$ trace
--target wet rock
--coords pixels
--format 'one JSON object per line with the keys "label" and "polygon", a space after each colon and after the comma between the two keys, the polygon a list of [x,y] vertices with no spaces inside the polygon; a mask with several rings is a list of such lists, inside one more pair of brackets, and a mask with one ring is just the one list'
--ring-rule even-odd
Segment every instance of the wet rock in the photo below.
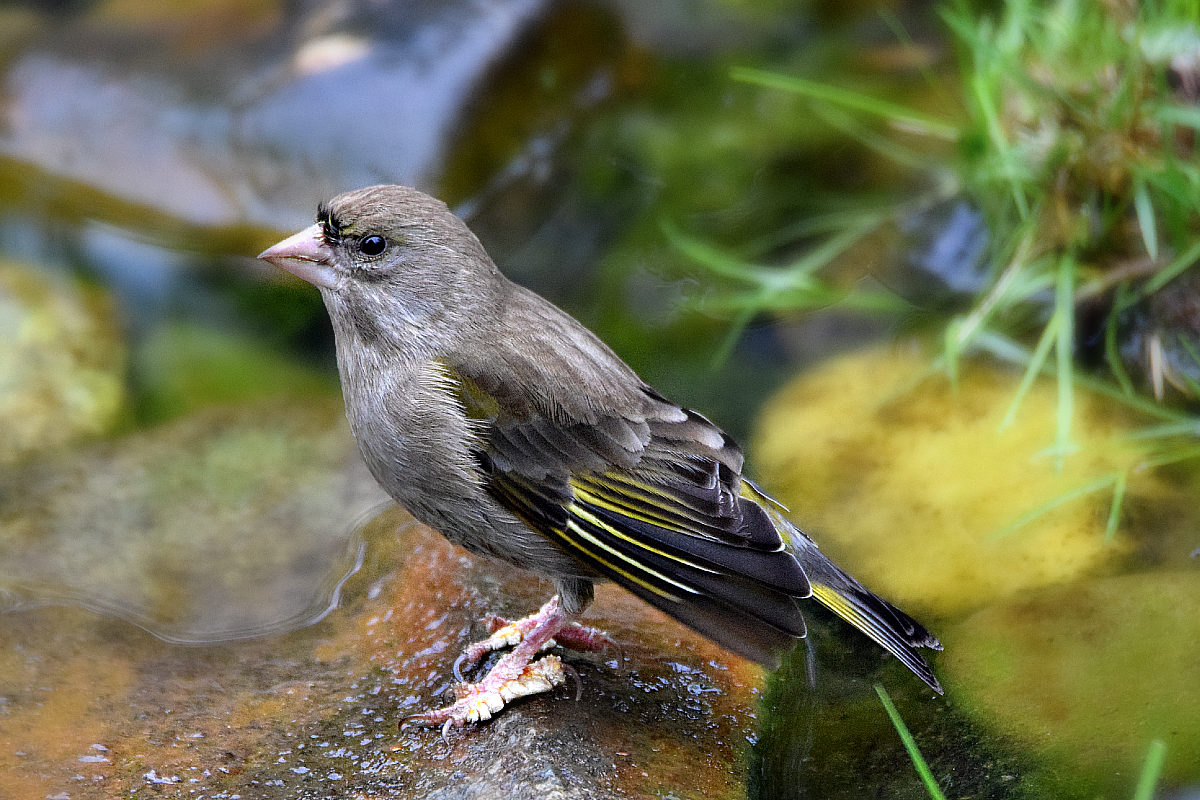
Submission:
{"label": "wet rock", "polygon": [[1118,323],[1119,351],[1122,363],[1132,379],[1159,400],[1182,400],[1193,404],[1200,399],[1200,275],[1192,271],[1182,275],[1123,312]]}
{"label": "wet rock", "polygon": [[24,265],[0,260],[0,358],[0,467],[111,431],[120,419],[126,404],[125,375],[126,353],[114,306],[103,292],[59,276],[43,273]]}
{"label": "wet rock", "polygon": [[1200,782],[1200,725],[1200,684],[1196,676],[1196,621],[1200,616],[1200,572],[1194,571],[1144,572],[1047,589],[986,608],[943,632],[946,651],[940,662],[945,682],[961,706],[1003,736],[1014,740],[1035,754],[1054,797],[1127,797],[1152,740],[1159,739],[1167,746],[1160,790]]}
{"label": "wet rock", "polygon": [[580,673],[583,688],[577,703],[570,688],[518,702],[492,722],[442,739],[436,730],[396,728],[405,715],[437,705],[452,681],[451,666],[465,643],[484,630],[478,622],[488,611],[517,615],[536,609],[552,589],[503,565],[475,560],[394,509],[366,525],[366,563],[345,585],[342,606],[311,627],[263,640],[192,649],[168,645],[121,623],[105,622],[70,609],[44,609],[0,615],[0,696],[6,699],[0,731],[0,791],[7,796],[39,796],[83,790],[91,797],[115,797],[144,792],[163,797],[283,797],[592,798],[643,796],[735,798],[744,796],[744,760],[753,731],[761,673],[611,586],[601,588],[587,621],[605,627],[620,644],[619,652],[563,655]]}
{"label": "wet rock", "polygon": [[890,244],[889,251],[899,254],[883,261],[874,274],[891,289],[919,308],[941,308],[966,307],[987,288],[991,270],[988,249],[990,235],[981,212],[962,198],[951,198],[922,207],[901,217],[895,225],[899,241]]}
{"label": "wet rock", "polygon": [[[835,359],[796,379],[768,404],[753,442],[754,465],[767,487],[792,509],[793,518],[812,533],[822,547],[863,582],[915,614],[955,615],[1030,589],[1115,569],[1136,546],[1124,528],[1132,509],[1157,504],[1161,486],[1154,472],[1137,469],[1146,452],[1143,445],[1121,435],[1133,431],[1136,421],[1117,407],[1077,388],[1071,438],[1077,449],[1064,457],[1061,470],[1049,448],[1055,443],[1056,389],[1052,381],[1036,380],[1010,424],[1002,424],[1016,394],[1020,374],[979,363],[963,364],[957,390],[939,373],[930,372],[930,355],[917,346],[879,348]],[[1117,476],[1127,479],[1122,524],[1109,540],[1106,533]]]}

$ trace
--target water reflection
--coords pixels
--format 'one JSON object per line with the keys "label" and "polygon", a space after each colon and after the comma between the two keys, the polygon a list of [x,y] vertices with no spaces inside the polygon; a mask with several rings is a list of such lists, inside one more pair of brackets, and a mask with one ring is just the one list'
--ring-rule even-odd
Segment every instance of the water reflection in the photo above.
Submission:
{"label": "water reflection", "polygon": [[278,402],[245,409],[204,412],[62,458],[25,466],[0,477],[0,585],[6,610],[67,601],[121,617],[168,641],[197,644],[277,634],[319,620],[336,600],[338,587],[363,556],[357,530],[386,500],[361,465],[336,400],[312,398],[302,404]]}

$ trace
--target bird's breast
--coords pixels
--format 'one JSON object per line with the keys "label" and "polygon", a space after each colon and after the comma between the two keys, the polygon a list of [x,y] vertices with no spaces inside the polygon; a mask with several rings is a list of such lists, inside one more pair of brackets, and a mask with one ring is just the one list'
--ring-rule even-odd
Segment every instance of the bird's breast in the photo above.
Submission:
{"label": "bird's breast", "polygon": [[477,447],[478,427],[464,412],[457,399],[455,382],[438,362],[384,364],[360,360],[343,369],[343,387],[350,426],[369,469],[384,489],[412,512],[419,506],[441,506],[474,499],[482,489],[473,450]]}

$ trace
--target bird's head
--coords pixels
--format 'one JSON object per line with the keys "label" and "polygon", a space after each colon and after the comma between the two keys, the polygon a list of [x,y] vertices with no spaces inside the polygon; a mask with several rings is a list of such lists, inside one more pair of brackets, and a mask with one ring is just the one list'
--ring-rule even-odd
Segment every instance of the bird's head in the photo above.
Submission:
{"label": "bird's head", "polygon": [[353,331],[360,341],[372,341],[389,332],[401,336],[418,332],[423,340],[433,333],[452,333],[455,322],[469,318],[473,309],[483,307],[501,282],[498,271],[473,233],[441,202],[413,188],[395,185],[381,185],[345,193],[319,205],[316,223],[260,253],[259,258],[280,267],[319,287],[337,330]]}

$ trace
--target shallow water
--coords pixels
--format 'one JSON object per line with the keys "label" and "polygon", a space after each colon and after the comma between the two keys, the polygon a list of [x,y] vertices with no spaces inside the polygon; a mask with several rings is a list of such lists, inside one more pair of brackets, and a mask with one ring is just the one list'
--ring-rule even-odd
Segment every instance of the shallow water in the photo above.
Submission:
{"label": "shallow water", "polygon": [[[159,4],[111,1],[0,8],[0,332],[10,344],[0,366],[0,604],[0,797],[104,797],[144,790],[171,796],[423,795],[499,762],[538,786],[522,748],[564,768],[553,777],[579,796],[928,797],[872,687],[886,686],[948,797],[1129,797],[1151,741],[1167,744],[1164,786],[1182,793],[1200,784],[1200,685],[1192,665],[1199,603],[1194,477],[1182,470],[1130,478],[1127,516],[1112,541],[1103,539],[1107,495],[1089,498],[1062,536],[1036,528],[997,535],[1052,490],[1064,492],[1140,462],[1122,443],[1121,415],[1099,401],[1091,421],[1100,454],[1064,477],[1043,476],[1036,451],[1052,438],[1034,423],[1018,447],[971,423],[1005,407],[1016,377],[982,370],[959,393],[921,381],[923,365],[892,355],[831,363],[830,356],[900,337],[910,318],[827,312],[755,319],[721,359],[731,315],[695,310],[716,294],[714,278],[669,241],[673,229],[749,258],[787,264],[808,239],[783,233],[840,198],[895,192],[890,166],[847,143],[794,98],[730,81],[732,65],[825,75],[868,71],[908,95],[922,66],[947,67],[933,16],[908,11],[924,61],[899,59],[888,26],[870,9],[816,12],[805,5],[488,2]],[[940,699],[835,620],[813,614],[813,635],[771,676],[686,636],[606,589],[594,612],[631,644],[621,655],[579,657],[586,699],[568,711],[535,699],[469,742],[396,734],[395,723],[448,688],[447,666],[484,610],[532,611],[546,589],[457,554],[380,505],[341,418],[328,324],[316,292],[252,259],[254,253],[310,220],[317,201],[345,188],[384,180],[415,183],[444,197],[468,219],[505,271],[582,318],[659,389],[726,425],[765,466],[757,475],[851,571],[929,623],[948,647],[933,660],[949,692]],[[852,281],[872,270],[924,309],[978,275],[891,276],[938,250],[938,234],[922,227],[838,267]],[[952,205],[944,247],[976,254],[980,232]],[[793,374],[830,362],[776,397],[773,407],[812,411],[791,420],[759,409]]]}

